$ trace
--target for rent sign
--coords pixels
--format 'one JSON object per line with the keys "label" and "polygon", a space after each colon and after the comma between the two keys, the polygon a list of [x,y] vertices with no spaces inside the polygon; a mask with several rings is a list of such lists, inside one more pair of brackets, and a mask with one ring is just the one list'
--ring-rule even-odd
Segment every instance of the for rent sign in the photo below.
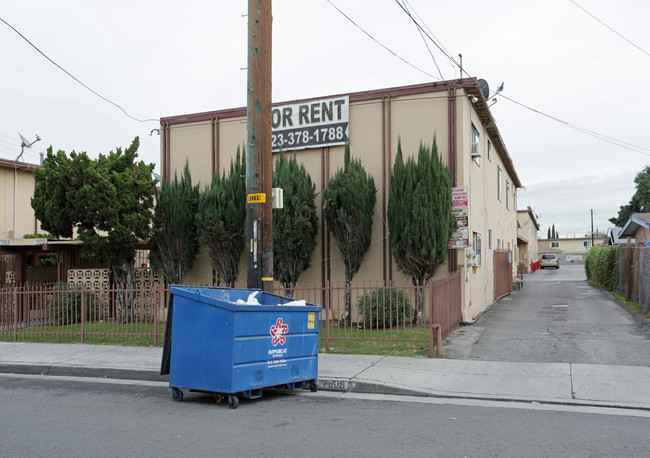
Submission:
{"label": "for rent sign", "polygon": [[468,187],[452,187],[452,213],[455,217],[457,222],[457,228],[452,235],[449,244],[449,248],[452,249],[467,248],[469,244],[468,210],[469,206],[469,192]]}
{"label": "for rent sign", "polygon": [[274,152],[345,144],[349,134],[349,96],[339,97],[277,106],[272,109],[272,151]]}

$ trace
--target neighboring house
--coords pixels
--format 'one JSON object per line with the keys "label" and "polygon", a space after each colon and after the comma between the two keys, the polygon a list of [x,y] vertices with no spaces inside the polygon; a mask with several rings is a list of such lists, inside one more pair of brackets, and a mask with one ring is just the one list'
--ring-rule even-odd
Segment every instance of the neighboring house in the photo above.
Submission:
{"label": "neighboring house", "polygon": [[2,204],[0,208],[0,239],[2,244],[7,244],[9,240],[22,238],[25,234],[37,232],[40,226],[34,215],[30,200],[34,194],[35,182],[33,171],[40,166],[33,164],[29,164],[24,162],[0,159],[0,189],[2,189]]}
{"label": "neighboring house", "polygon": [[[0,211],[0,286],[4,284],[22,284],[29,282],[65,280],[68,269],[79,263],[79,256],[81,249],[81,241],[55,241],[42,238],[23,238],[27,234],[42,233],[40,222],[36,218],[31,203],[35,188],[34,170],[41,166],[18,161],[0,159],[0,188],[2,192]],[[58,253],[58,265],[43,269],[39,264],[40,256]]]}
{"label": "neighboring house", "polygon": [[527,210],[518,210],[517,215],[517,245],[519,253],[518,258],[518,264],[521,266],[523,273],[531,273],[531,264],[539,260],[538,234],[539,226],[530,206]]}
{"label": "neighboring house", "polygon": [[[543,254],[552,253],[557,254],[561,263],[572,263],[576,262],[580,263],[584,262],[587,254],[592,246],[592,237],[579,237],[577,238],[543,239],[539,239],[539,255]],[[605,236],[598,236],[593,238],[593,246],[605,246],[607,239]]]}
{"label": "neighboring house", "polygon": [[650,246],[650,213],[634,213],[628,220],[622,229],[620,236],[622,237],[633,237],[635,240],[635,245],[638,246],[643,245]]}
{"label": "neighboring house", "polygon": [[[621,237],[622,228],[615,227],[613,228],[608,228],[607,235],[606,245],[608,246],[617,245],[615,246],[627,245],[627,237]],[[634,243],[634,240],[631,241]]]}
{"label": "neighboring house", "polygon": [[[386,220],[391,176],[399,138],[404,156],[416,155],[420,142],[431,143],[435,135],[440,155],[451,171],[455,187],[466,188],[470,206],[464,211],[466,226],[456,234],[459,248],[451,250],[447,265],[438,270],[436,277],[462,268],[461,294],[463,321],[471,321],[499,297],[509,292],[516,269],[517,252],[517,191],[522,185],[488,106],[487,97],[474,79],[463,79],[314,98],[274,105],[273,120],[274,124],[273,143],[291,155],[297,144],[297,159],[308,169],[318,194],[316,205],[320,208],[320,197],[328,181],[343,164],[344,142],[348,137],[353,155],[360,158],[367,172],[373,176],[378,192],[371,247],[354,282],[409,282],[398,269],[392,257]],[[161,174],[167,181],[189,161],[192,177],[204,186],[211,181],[213,174],[226,170],[237,149],[246,140],[246,107],[161,118]],[[318,242],[309,267],[300,277],[300,282],[319,284],[343,282],[343,265],[334,241],[326,230],[319,211],[320,223]],[[189,282],[211,282],[212,273],[206,256],[200,254],[187,278]],[[246,279],[246,257],[241,255],[240,282]],[[498,284],[495,288],[495,261],[501,266]]]}

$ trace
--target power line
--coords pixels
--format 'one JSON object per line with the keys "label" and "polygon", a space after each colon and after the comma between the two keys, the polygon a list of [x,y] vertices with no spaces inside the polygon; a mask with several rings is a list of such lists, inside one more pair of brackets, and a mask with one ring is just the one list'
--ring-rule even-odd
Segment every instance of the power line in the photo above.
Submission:
{"label": "power line", "polygon": [[650,56],[650,53],[645,50],[624,36],[604,22],[573,0],[568,0],[580,9],[587,14],[614,33],[642,52],[649,56]]}
{"label": "power line", "polygon": [[[632,151],[645,155],[650,156],[650,148],[642,147],[595,132],[568,122],[544,112],[531,107],[506,96],[500,93],[501,96],[507,100],[540,115],[578,131],[601,140]],[[460,65],[425,31],[419,23],[403,5],[397,0],[395,0],[400,7],[411,19],[415,24],[438,48],[442,52],[453,62],[460,67]],[[474,81],[478,84],[475,78],[470,76]]]}
{"label": "power line", "polygon": [[[416,27],[416,28],[424,43],[440,75],[440,78],[444,80],[444,77],[438,64],[422,32],[419,27]],[[409,13],[410,15],[410,10]]]}
{"label": "power line", "polygon": [[54,61],[49,57],[14,27],[2,18],[0,16],[0,20],[16,33],[39,53],[54,65],[86,89],[103,100],[113,105],[123,112],[128,117],[133,120],[140,122],[159,122],[159,119],[139,119],[129,114],[126,110],[116,103],[96,92],[74,76],[69,72]]}
{"label": "power line", "polygon": [[413,68],[426,75],[434,79],[434,80],[438,80],[436,77],[414,65],[403,58],[380,42],[376,39],[369,33],[360,26],[352,19],[330,0],[325,0],[350,22],[370,38],[394,56]]}

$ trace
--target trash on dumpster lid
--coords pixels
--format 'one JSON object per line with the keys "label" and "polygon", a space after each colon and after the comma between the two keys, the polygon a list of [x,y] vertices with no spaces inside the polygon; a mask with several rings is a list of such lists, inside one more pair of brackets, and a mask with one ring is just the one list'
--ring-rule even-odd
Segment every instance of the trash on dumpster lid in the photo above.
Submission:
{"label": "trash on dumpster lid", "polygon": [[281,305],[290,306],[305,306],[307,305],[306,300],[298,300],[290,302],[288,302]]}
{"label": "trash on dumpster lid", "polygon": [[233,303],[240,305],[260,305],[260,304],[256,297],[259,292],[260,291],[255,291],[249,295],[246,301],[242,300],[244,299],[239,299],[235,302]]}

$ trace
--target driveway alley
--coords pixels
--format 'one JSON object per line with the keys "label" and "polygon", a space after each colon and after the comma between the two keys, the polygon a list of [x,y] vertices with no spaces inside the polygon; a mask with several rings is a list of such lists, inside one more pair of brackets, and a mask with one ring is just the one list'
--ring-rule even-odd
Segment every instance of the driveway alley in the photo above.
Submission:
{"label": "driveway alley", "polygon": [[588,285],[582,265],[563,265],[559,270],[547,269],[525,276],[523,289],[503,298],[473,324],[460,327],[445,341],[444,350],[447,358],[520,362],[606,364],[640,365],[650,366],[650,331],[643,326],[608,293]]}

